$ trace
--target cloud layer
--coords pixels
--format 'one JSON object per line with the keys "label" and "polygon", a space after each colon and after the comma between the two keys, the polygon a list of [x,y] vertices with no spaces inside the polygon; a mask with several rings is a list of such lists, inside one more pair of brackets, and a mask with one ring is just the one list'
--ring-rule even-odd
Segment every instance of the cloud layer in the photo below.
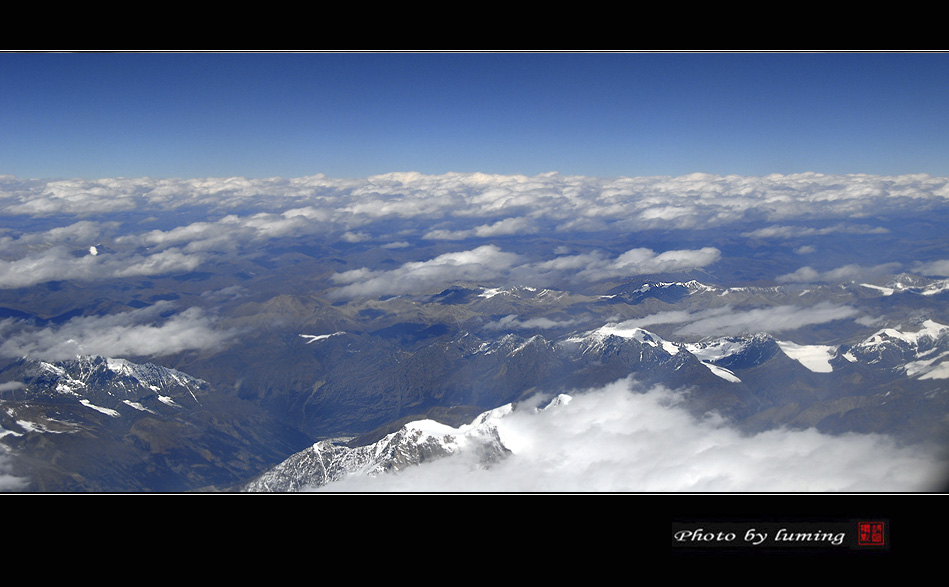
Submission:
{"label": "cloud layer", "polygon": [[[889,211],[945,205],[949,195],[949,180],[922,174],[898,176],[799,174],[752,177],[697,174],[675,177],[596,178],[549,173],[531,177],[517,175],[392,173],[359,179],[333,179],[320,175],[298,178],[115,179],[42,181],[0,177],[0,212],[6,215],[99,217],[106,212],[200,210],[211,216],[266,214],[258,220],[267,224],[302,217],[324,221],[343,231],[384,219],[405,218],[445,221],[456,219],[480,220],[475,226],[428,228],[423,232],[436,239],[520,233],[536,229],[535,221],[543,220],[561,230],[610,225],[632,228],[717,226],[751,218],[775,225],[760,236],[781,236],[786,233],[873,232],[886,229],[849,220],[858,217],[885,214]],[[773,224],[791,220],[821,220],[821,226]]]}
{"label": "cloud layer", "polygon": [[758,332],[777,333],[795,330],[806,326],[859,317],[861,312],[851,306],[826,302],[822,302],[811,306],[786,305],[745,310],[737,310],[730,306],[726,306],[691,312],[679,310],[655,313],[640,318],[630,319],[616,326],[620,328],[647,328],[654,325],[685,324],[675,330],[676,334],[685,337],[699,338],[709,336],[731,336]]}
{"label": "cloud layer", "polygon": [[850,264],[822,272],[816,270],[809,266],[804,266],[791,273],[777,276],[776,281],[783,283],[836,282],[859,281],[872,281],[899,271],[902,265],[895,262],[871,266],[864,266],[857,264]]}
{"label": "cloud layer", "polygon": [[813,430],[774,430],[750,436],[739,434],[717,416],[695,419],[682,407],[682,396],[661,387],[643,391],[623,380],[603,388],[575,394],[569,404],[542,411],[519,410],[499,422],[500,438],[514,454],[490,468],[480,468],[470,456],[455,455],[392,474],[371,478],[354,476],[322,488],[329,491],[473,492],[804,492],[929,491],[941,488],[947,463],[936,456],[935,449],[901,448],[887,437],[875,435],[828,436]]}
{"label": "cloud layer", "polygon": [[[288,179],[211,178],[177,179],[26,180],[0,175],[0,213],[10,220],[8,228],[0,229],[0,288],[21,287],[56,278],[84,280],[193,270],[214,257],[258,249],[273,239],[311,237],[333,242],[393,248],[416,242],[452,244],[464,240],[465,254],[484,255],[486,245],[503,246],[501,238],[526,235],[559,239],[571,234],[623,235],[649,230],[731,229],[749,239],[781,239],[839,234],[885,235],[889,229],[875,222],[855,220],[946,209],[949,204],[949,179],[921,175],[894,176],[801,174],[750,177],[695,174],[677,177],[596,178],[548,173],[534,176],[451,173],[440,175],[393,173],[357,179],[335,179],[320,175]],[[573,273],[576,280],[592,280],[707,266],[722,257],[722,250],[708,245],[686,250],[673,246],[649,246],[618,253],[592,250],[531,260],[530,275]],[[438,266],[451,261],[434,257],[417,267],[406,266],[390,278],[411,273],[417,283],[425,271],[440,272]],[[101,242],[108,244],[110,255],[87,259],[74,252]],[[802,267],[800,277],[822,276]],[[492,254],[497,262],[514,264],[498,253]],[[925,265],[926,270],[946,271],[939,265]],[[482,268],[490,272],[502,269],[490,264]],[[468,268],[478,275],[480,261]]]}
{"label": "cloud layer", "polygon": [[[30,481],[26,478],[16,476],[12,474],[10,461],[13,460],[4,452],[0,452],[0,488],[0,492],[10,492],[24,490],[28,487]],[[0,446],[0,451],[4,449]]]}
{"label": "cloud layer", "polygon": [[470,250],[444,254],[425,261],[406,263],[396,269],[384,271],[374,271],[364,268],[338,273],[332,277],[333,282],[344,285],[332,294],[339,297],[375,296],[425,292],[458,281],[514,281],[520,284],[545,285],[558,280],[569,280],[579,283],[667,272],[684,271],[712,264],[720,258],[720,250],[711,247],[698,250],[673,250],[660,253],[644,248],[632,249],[612,259],[600,251],[584,254],[559,256],[546,261],[530,262],[520,255],[506,252],[496,245],[484,245]]}
{"label": "cloud layer", "polygon": [[0,322],[0,335],[4,339],[0,346],[0,356],[9,358],[28,357],[49,360],[61,360],[74,358],[78,355],[99,355],[112,357],[133,356],[160,356],[188,350],[215,348],[225,345],[235,333],[217,327],[212,318],[199,308],[189,308],[162,320],[161,315],[174,309],[169,302],[160,302],[147,308],[124,313],[101,316],[76,317],[60,325],[41,328],[30,328],[11,319]]}

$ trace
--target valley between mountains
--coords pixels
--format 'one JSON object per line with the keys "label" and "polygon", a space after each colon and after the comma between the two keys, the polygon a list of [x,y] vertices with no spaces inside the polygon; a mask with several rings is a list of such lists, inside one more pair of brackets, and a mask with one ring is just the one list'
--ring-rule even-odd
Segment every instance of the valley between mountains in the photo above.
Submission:
{"label": "valley between mountains", "polygon": [[296,491],[605,492],[925,492],[946,486],[949,407],[949,180],[927,175],[831,175],[812,172],[754,177],[694,173],[677,177],[583,177],[552,172],[535,175],[394,172],[367,177],[31,179],[0,175],[0,490],[16,492],[287,492]]}
{"label": "valley between mountains", "polygon": [[[19,359],[0,371],[2,444],[19,458],[10,478],[23,479],[20,489],[32,491],[290,491],[327,489],[352,476],[371,477],[465,454],[473,470],[487,469],[506,459],[517,459],[495,424],[512,411],[567,409],[573,397],[622,383],[631,395],[659,388],[675,393],[677,406],[699,421],[712,415],[747,437],[775,430],[812,430],[829,437],[882,434],[903,446],[931,446],[945,440],[949,398],[949,326],[928,317],[949,295],[948,282],[903,274],[885,285],[856,284],[828,287],[721,288],[696,281],[619,283],[596,295],[529,287],[492,287],[462,284],[426,296],[403,296],[343,306],[311,297],[277,296],[263,306],[293,317],[244,331],[241,341],[219,352],[183,360],[185,371],[125,359],[83,355],[56,361]],[[819,312],[859,307],[868,313],[884,307],[905,317],[897,323],[855,324],[829,338],[821,320],[793,340],[776,333],[733,330],[755,310],[739,310],[750,301],[778,317],[803,299]],[[728,334],[717,336],[696,330],[702,320]],[[624,318],[624,310],[649,309],[641,318]],[[645,490],[682,490],[673,483],[666,487],[646,485]],[[638,490],[634,483],[609,490]]]}

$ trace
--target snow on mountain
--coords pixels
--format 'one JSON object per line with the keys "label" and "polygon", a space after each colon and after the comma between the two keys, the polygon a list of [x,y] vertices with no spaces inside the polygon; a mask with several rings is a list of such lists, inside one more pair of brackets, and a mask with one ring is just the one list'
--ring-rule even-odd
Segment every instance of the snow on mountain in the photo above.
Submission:
{"label": "snow on mountain", "polygon": [[197,396],[206,388],[207,383],[177,370],[149,363],[141,364],[118,358],[109,358],[91,355],[64,361],[25,361],[12,367],[7,375],[15,378],[28,393],[44,395],[55,394],[75,397],[85,406],[112,416],[118,415],[115,404],[118,399],[133,408],[141,410],[148,408],[141,402],[155,400],[164,405],[180,407],[183,399],[187,396],[196,403],[201,403]]}
{"label": "snow on mountain", "polygon": [[802,345],[787,341],[782,341],[778,340],[777,344],[786,355],[797,361],[813,372],[826,373],[832,372],[833,368],[830,362],[837,354],[837,347],[825,345]]}
{"label": "snow on mountain", "polygon": [[937,295],[944,292],[949,291],[949,279],[928,280],[920,277],[908,274],[901,274],[888,282],[884,285],[880,285],[868,283],[863,283],[857,284],[862,287],[878,291],[884,296],[891,296],[897,293],[908,293],[929,296]]}
{"label": "snow on mountain", "polygon": [[949,350],[931,358],[907,363],[905,367],[906,374],[911,377],[916,377],[920,379],[949,379],[949,361],[945,361],[949,356]]}
{"label": "snow on mountain", "polygon": [[864,341],[860,346],[870,347],[884,345],[890,341],[901,341],[917,347],[927,342],[931,345],[935,340],[949,332],[949,326],[944,325],[928,319],[923,321],[920,329],[914,332],[904,332],[897,328],[883,328]]}
{"label": "snow on mountain", "polygon": [[299,337],[307,339],[306,344],[310,344],[316,342],[327,339],[334,336],[346,334],[344,331],[338,331],[330,334],[318,335],[299,334]]}
{"label": "snow on mountain", "polygon": [[[695,342],[674,342],[627,322],[611,322],[594,329],[570,335],[554,343],[557,348],[579,357],[600,354],[624,340],[655,349],[656,354],[640,355],[640,360],[654,360],[662,362],[682,351],[691,354],[718,377],[733,382],[741,381],[739,370],[759,365],[781,352],[814,373],[832,373],[835,358],[839,356],[853,363],[857,362],[878,367],[903,368],[907,375],[924,379],[949,378],[949,349],[949,327],[926,319],[915,332],[907,329],[884,328],[862,342],[852,346],[804,344],[788,340],[778,340],[767,333],[722,337]],[[544,339],[538,335],[526,340],[509,334],[498,339],[482,342],[478,350],[484,353],[496,352],[503,348],[508,355]]]}
{"label": "snow on mountain", "polygon": [[124,359],[95,356],[82,356],[64,361],[17,360],[0,371],[0,454],[8,455],[18,477],[25,479],[30,491],[190,491],[232,487],[312,442],[312,438],[301,434],[237,398],[216,396],[210,383],[174,369],[148,363],[138,364]]}
{"label": "snow on mountain", "polygon": [[683,288],[688,291],[688,295],[701,292],[711,292],[718,291],[718,288],[704,284],[696,280],[692,280],[685,282],[653,282],[647,283],[633,291],[636,293],[645,293],[657,290],[666,290],[672,288]]}
{"label": "snow on mountain", "polygon": [[895,328],[889,327],[881,329],[865,340],[852,347],[842,356],[852,362],[858,361],[884,368],[901,369],[909,376],[921,379],[949,379],[949,364],[946,360],[949,356],[949,327],[929,319],[919,323],[919,330],[912,331],[900,326]]}
{"label": "snow on mountain", "polygon": [[[839,356],[864,368],[896,368],[917,379],[949,379],[949,327],[927,319],[914,328],[884,328],[857,345],[840,347],[778,340],[768,333],[707,339],[700,342],[673,342],[629,322],[611,322],[549,341],[539,335],[524,337],[511,333],[483,339],[468,331],[450,344],[464,360],[491,357],[490,366],[508,374],[520,371],[512,367],[531,348],[542,352],[528,354],[545,368],[527,372],[530,386],[565,381],[564,373],[586,373],[576,381],[588,382],[589,369],[609,369],[612,377],[683,374],[704,376],[696,362],[727,383],[720,387],[710,386],[695,397],[698,401],[710,396],[709,388],[728,395],[730,401],[760,402],[768,408],[794,406],[786,401],[790,397],[799,402],[820,392],[824,384],[836,385],[834,366],[840,367]],[[344,439],[324,440],[293,456],[246,485],[244,490],[257,492],[298,491],[323,487],[332,490],[331,484],[349,477],[372,477],[405,470],[418,464],[451,456],[467,455],[472,467],[489,468],[508,454],[518,454],[518,438],[510,435],[510,420],[502,420],[516,409],[511,403],[486,412],[467,425],[455,427],[426,419],[412,422],[372,443],[355,447]],[[828,429],[846,431],[850,423],[839,423],[841,417],[855,418],[858,426],[877,419],[872,409],[886,409],[856,394],[852,402],[861,402],[859,410],[826,402],[811,411],[802,411],[798,425],[814,426],[814,414],[820,414]],[[800,372],[795,362],[816,375],[782,396],[785,378]],[[547,409],[570,402],[570,396],[560,395]],[[884,355],[892,364],[874,360]],[[577,384],[562,389],[583,389]]]}
{"label": "snow on mountain", "polygon": [[751,366],[769,358],[773,353],[766,347],[774,341],[769,336],[760,334],[746,337],[725,337],[694,343],[687,343],[682,346],[692,354],[715,375],[731,382],[740,382],[739,378],[732,369]]}
{"label": "snow on mountain", "polygon": [[885,296],[889,296],[894,294],[896,290],[893,288],[865,283],[860,284],[863,287],[879,291]]}
{"label": "snow on mountain", "polygon": [[711,363],[736,354],[745,349],[750,343],[750,339],[735,337],[729,337],[696,343],[688,343],[684,345],[686,349],[698,358],[703,362]]}
{"label": "snow on mountain", "polygon": [[648,282],[637,285],[626,284],[612,288],[598,298],[611,303],[626,303],[634,305],[644,302],[649,299],[653,299],[668,303],[677,303],[693,295],[708,292],[716,292],[720,289],[694,280],[684,282]]}
{"label": "snow on mountain", "polygon": [[[487,467],[510,452],[500,438],[497,422],[515,410],[513,403],[484,412],[469,424],[455,428],[432,420],[421,420],[410,422],[397,431],[372,444],[352,448],[332,439],[317,442],[310,448],[294,455],[245,486],[244,492],[292,492],[322,487],[351,475],[372,477],[397,471],[429,461],[462,453],[476,456],[478,467]],[[570,399],[560,399],[557,405],[565,404]]]}
{"label": "snow on mountain", "polygon": [[602,346],[613,336],[624,339],[634,340],[644,345],[660,348],[670,355],[675,355],[681,350],[681,346],[677,343],[666,340],[653,333],[641,328],[628,325],[628,323],[608,323],[603,326],[581,334],[569,337],[563,341],[568,344],[579,344],[588,349]]}
{"label": "snow on mountain", "polygon": [[712,363],[702,362],[712,373],[721,378],[731,382],[741,382],[741,379],[730,370]]}
{"label": "snow on mountain", "polygon": [[510,287],[480,287],[481,290],[476,297],[488,299],[498,296],[507,297],[530,298],[534,299],[545,298],[558,299],[567,295],[567,292],[553,290],[545,288],[539,288],[528,286],[514,286]]}
{"label": "snow on mountain", "polygon": [[935,295],[949,290],[949,279],[943,279],[924,286],[920,293],[927,296]]}

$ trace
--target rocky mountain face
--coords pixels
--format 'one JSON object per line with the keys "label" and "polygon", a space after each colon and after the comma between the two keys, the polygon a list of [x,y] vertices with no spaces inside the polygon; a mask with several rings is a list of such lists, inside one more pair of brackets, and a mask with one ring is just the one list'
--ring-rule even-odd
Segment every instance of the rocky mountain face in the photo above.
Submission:
{"label": "rocky mountain face", "polygon": [[283,492],[317,489],[352,475],[372,477],[390,472],[394,472],[465,451],[476,455],[478,466],[489,467],[509,453],[498,434],[497,421],[513,410],[515,406],[508,404],[478,416],[472,423],[455,428],[429,419],[411,422],[396,431],[373,443],[360,446],[350,446],[339,441],[321,441],[291,457],[242,488],[249,492]]}
{"label": "rocky mountain face", "polygon": [[[632,374],[638,381],[686,386],[690,408],[698,415],[713,410],[726,416],[749,434],[781,426],[816,429],[832,435],[847,432],[876,432],[896,435],[909,442],[946,437],[945,415],[949,408],[943,359],[949,355],[949,327],[926,319],[915,332],[885,329],[854,345],[798,345],[779,340],[765,333],[724,337],[688,344],[672,343],[645,329],[608,326],[550,341],[538,336],[527,338],[506,335],[491,341],[478,340],[467,334],[455,342],[458,362],[493,360],[494,373],[523,374],[523,381],[542,385],[521,384],[523,389],[567,389],[580,382],[596,386]],[[502,408],[485,412],[469,424],[456,429],[427,420],[413,421],[376,442],[322,441],[299,453],[245,487],[245,491],[293,491],[323,487],[348,475],[373,476],[439,458],[449,457],[458,449],[460,437],[470,443],[473,437],[492,459],[507,453],[496,432],[487,432],[485,427],[510,410],[511,403]]]}
{"label": "rocky mountain face", "polygon": [[[268,311],[300,319],[262,320],[242,329],[246,340],[202,357],[183,355],[169,359],[177,368],[126,359],[83,356],[63,361],[16,359],[0,371],[0,442],[14,478],[27,480],[19,488],[31,491],[174,491],[219,490],[287,491],[326,485],[348,474],[378,474],[453,454],[462,443],[479,446],[486,464],[505,455],[505,447],[491,430],[492,417],[536,394],[570,394],[632,376],[646,386],[657,384],[682,391],[695,415],[715,411],[749,434],[778,427],[814,428],[829,434],[878,432],[909,442],[946,438],[949,327],[921,311],[939,305],[943,290],[937,282],[905,279],[885,286],[729,288],[707,286],[696,281],[616,285],[587,295],[535,288],[502,288],[460,284],[434,295],[341,303],[285,298],[269,302]],[[869,313],[902,317],[869,334],[858,323],[834,331],[832,342],[818,326],[807,334],[820,345],[766,331],[685,339],[671,329],[635,327],[629,317],[767,303],[782,306],[807,297],[835,303],[860,304]]]}
{"label": "rocky mountain face", "polygon": [[153,364],[137,364],[126,360],[89,356],[61,362],[20,360],[4,369],[0,374],[7,382],[0,393],[4,410],[0,414],[0,443],[8,456],[14,457],[11,474],[25,482],[14,487],[31,491],[180,491],[223,488],[311,442],[309,438],[273,419],[259,408],[215,393],[208,383],[181,372]]}

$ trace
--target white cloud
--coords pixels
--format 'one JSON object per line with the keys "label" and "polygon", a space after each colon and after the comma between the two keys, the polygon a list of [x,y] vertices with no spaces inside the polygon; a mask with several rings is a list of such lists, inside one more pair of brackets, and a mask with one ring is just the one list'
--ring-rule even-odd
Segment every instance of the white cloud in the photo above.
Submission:
{"label": "white cloud", "polygon": [[576,320],[555,320],[544,317],[532,318],[524,320],[518,318],[517,315],[512,314],[504,317],[498,320],[490,322],[484,325],[484,329],[493,330],[537,329],[549,329],[569,326],[576,323]]}
{"label": "white cloud", "polygon": [[819,281],[821,273],[809,266],[804,266],[790,273],[779,276],[776,278],[778,282],[787,283],[807,283]]}
{"label": "white cloud", "polygon": [[505,252],[495,245],[485,245],[471,250],[440,255],[430,260],[406,263],[397,269],[378,271],[362,268],[335,274],[332,278],[334,282],[345,285],[332,293],[336,296],[347,297],[390,295],[422,292],[458,281],[481,281],[505,279],[517,282],[545,285],[552,280],[567,278],[585,282],[645,274],[681,271],[705,266],[719,260],[720,250],[710,247],[697,250],[673,250],[659,253],[643,248],[633,249],[611,259],[601,252],[561,256],[550,260],[533,263],[525,262],[521,255]]}
{"label": "white cloud", "polygon": [[176,249],[170,249],[150,255],[129,254],[94,255],[74,256],[64,247],[58,246],[11,261],[0,261],[0,288],[4,289],[26,287],[54,280],[72,280],[87,281],[120,277],[166,274],[172,272],[194,270],[203,260],[202,256],[183,253]]}
{"label": "white cloud", "polygon": [[790,331],[806,326],[856,317],[861,313],[854,307],[826,302],[822,302],[808,307],[788,305],[742,310],[735,310],[731,305],[694,312],[684,311],[674,311],[662,312],[628,320],[618,325],[619,328],[646,328],[653,325],[686,324],[675,330],[675,334],[688,338],[714,336],[727,336],[763,332],[774,333]]}
{"label": "white cloud", "polygon": [[833,226],[818,229],[813,227],[772,225],[744,233],[744,236],[760,238],[791,238],[805,236],[825,235],[838,233],[849,234],[885,234],[891,231],[884,227],[877,227],[861,224],[840,223]]}
{"label": "white cloud", "polygon": [[677,329],[677,333],[684,336],[722,336],[761,332],[776,333],[794,330],[802,327],[855,317],[861,313],[853,307],[826,302],[822,302],[813,306],[803,307],[787,305],[734,312],[727,308],[696,312],[691,321],[687,325]]}
{"label": "white cloud", "polygon": [[509,217],[490,224],[484,224],[468,230],[448,230],[438,229],[427,232],[422,238],[432,240],[462,240],[475,237],[482,238],[521,234],[532,234],[538,232],[537,228],[529,218]]}
{"label": "white cloud", "polygon": [[[902,209],[946,205],[949,195],[946,178],[917,175],[894,176],[798,174],[753,177],[694,174],[678,177],[595,178],[547,173],[534,176],[449,173],[438,175],[395,173],[356,179],[333,179],[321,175],[299,178],[117,179],[9,182],[0,185],[0,212],[9,215],[51,216],[60,214],[87,216],[129,211],[155,212],[204,210],[207,215],[262,213],[269,229],[281,233],[309,229],[300,220],[330,225],[339,233],[386,219],[417,220],[420,231],[437,219],[446,233],[471,230],[471,219],[485,219],[478,229],[484,233],[511,228],[489,220],[509,216],[511,223],[546,221],[563,228],[619,226],[623,229],[713,227],[763,216],[771,225],[760,236],[784,237],[793,234],[826,234],[833,231],[880,232],[886,228],[852,223],[851,219],[885,214]],[[829,228],[806,228],[811,221],[837,222]],[[450,225],[456,219],[465,219],[464,226]]]}
{"label": "white cloud", "polygon": [[82,354],[114,357],[131,356],[160,356],[187,350],[216,348],[226,344],[235,333],[216,327],[214,320],[199,308],[189,308],[162,320],[161,315],[173,309],[171,302],[161,302],[149,307],[124,313],[101,316],[76,317],[60,325],[37,328],[32,328],[10,318],[0,322],[0,357],[27,357],[49,360],[64,360]]}
{"label": "white cloud", "polygon": [[352,243],[364,242],[370,240],[371,240],[372,236],[368,234],[363,232],[358,232],[346,231],[340,237],[342,241]]}
{"label": "white cloud", "polygon": [[111,275],[118,277],[157,275],[183,271],[190,271],[195,269],[202,263],[202,257],[197,255],[185,254],[175,249],[170,249],[146,256],[138,256],[132,257],[127,260],[121,260],[121,265],[111,269]]}
{"label": "white cloud", "polygon": [[517,410],[498,422],[499,437],[514,454],[489,468],[479,467],[473,459],[455,455],[401,471],[372,478],[353,476],[322,488],[327,491],[478,492],[792,492],[930,491],[939,489],[947,464],[936,456],[935,448],[915,446],[900,447],[887,436],[849,434],[835,437],[815,431],[778,429],[753,435],[740,434],[714,413],[698,420],[686,411],[681,395],[660,387],[644,391],[622,380],[604,388],[574,394],[571,402],[545,411]]}
{"label": "white cloud", "polygon": [[[12,474],[10,463],[6,454],[0,452],[0,492],[9,492],[25,490],[29,483],[28,479]],[[0,436],[2,436],[3,429],[0,427]],[[0,450],[2,450],[3,446],[0,446]]]}
{"label": "white cloud", "polygon": [[477,281],[490,280],[502,275],[519,261],[519,255],[504,252],[495,245],[485,245],[471,250],[444,254],[426,261],[405,263],[397,269],[386,271],[374,271],[364,268],[336,274],[332,279],[337,283],[347,284],[333,292],[339,296],[365,296],[390,295],[420,292],[455,281]]}
{"label": "white cloud", "polygon": [[920,274],[928,276],[949,277],[949,259],[942,259],[923,263],[919,262],[913,265],[913,271]]}
{"label": "white cloud", "polygon": [[[747,234],[775,238],[848,232],[874,234],[888,229],[855,220],[911,210],[918,212],[949,204],[948,179],[921,175],[893,176],[798,174],[752,177],[694,174],[678,177],[598,178],[547,173],[534,176],[455,173],[428,175],[417,173],[393,173],[356,179],[335,179],[320,175],[292,179],[208,178],[185,179],[11,180],[0,183],[0,213],[8,217],[37,216],[63,225],[21,235],[9,227],[0,236],[4,262],[9,263],[46,256],[35,247],[90,246],[105,235],[116,256],[144,255],[138,246],[154,254],[173,247],[183,255],[232,254],[274,238],[317,237],[387,241],[412,237],[451,240],[540,233],[547,229],[559,237],[571,232],[630,233],[650,229],[742,227]],[[688,258],[673,259],[671,252],[653,252],[643,248],[640,258],[634,249],[615,259],[591,253],[559,259],[547,267],[529,267],[537,274],[591,261],[577,279],[600,279],[705,266],[719,257],[714,248],[680,253]],[[39,263],[38,272],[58,273],[63,266],[65,278],[82,278],[83,268],[58,264],[55,271]],[[160,230],[147,230],[129,218],[132,211],[136,218],[158,218]],[[754,221],[767,226],[749,232],[748,223]],[[36,283],[18,276],[14,282]],[[162,267],[159,258],[151,266]]]}
{"label": "white cloud", "polygon": [[629,277],[638,275],[685,271],[711,265],[720,259],[721,253],[717,248],[707,247],[697,250],[672,250],[659,253],[647,248],[630,249],[611,260],[599,253],[591,253],[558,257],[549,261],[539,263],[535,266],[541,270],[576,271],[572,279],[579,281],[594,281],[606,279]]}
{"label": "white cloud", "polygon": [[826,271],[820,272],[808,266],[802,267],[791,273],[778,276],[776,280],[782,283],[807,283],[820,281],[825,282],[871,281],[892,274],[900,269],[902,265],[896,262],[892,262],[873,266],[862,266],[858,264],[850,264]]}

